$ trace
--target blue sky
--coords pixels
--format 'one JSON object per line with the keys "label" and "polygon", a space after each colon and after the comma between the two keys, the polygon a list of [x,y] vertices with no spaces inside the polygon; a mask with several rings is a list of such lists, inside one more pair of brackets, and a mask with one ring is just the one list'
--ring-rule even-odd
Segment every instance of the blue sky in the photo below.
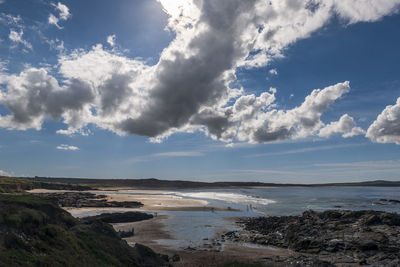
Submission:
{"label": "blue sky", "polygon": [[400,162],[400,75],[400,34],[400,2],[395,0],[364,1],[358,0],[337,2],[329,0],[293,1],[272,1],[270,6],[259,0],[239,1],[143,0],[93,1],[2,0],[0,7],[0,175],[111,178],[144,178],[179,179],[205,181],[248,181],[314,183],[384,179],[399,180]]}

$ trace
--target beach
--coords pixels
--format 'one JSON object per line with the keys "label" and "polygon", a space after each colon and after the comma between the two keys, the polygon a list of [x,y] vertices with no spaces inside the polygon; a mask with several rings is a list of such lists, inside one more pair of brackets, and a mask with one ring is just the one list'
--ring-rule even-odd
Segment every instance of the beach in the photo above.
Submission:
{"label": "beach", "polygon": [[[203,246],[197,247],[189,247],[183,248],[179,246],[177,241],[166,228],[163,222],[169,216],[162,215],[146,221],[128,223],[112,224],[117,231],[123,230],[128,231],[134,228],[135,236],[124,239],[133,247],[137,242],[143,244],[151,248],[159,253],[168,255],[172,257],[179,254],[179,261],[174,262],[172,266],[219,266],[228,262],[236,261],[252,263],[255,258],[262,258],[276,256],[286,257],[293,254],[290,250],[261,246],[252,245],[249,243],[242,243],[226,241],[222,245],[220,240],[211,239],[204,240]],[[165,242],[157,242],[161,240]]]}
{"label": "beach", "polygon": [[[114,189],[110,190],[82,191],[83,192],[89,192],[98,195],[104,195],[109,202],[113,201],[117,202],[132,201],[139,201],[144,205],[139,210],[154,211],[224,211],[233,210],[225,206],[212,206],[207,200],[191,199],[186,197],[171,195],[172,192],[156,190]],[[27,192],[35,194],[61,193],[72,192],[77,192],[70,190],[58,190],[34,189]],[[100,209],[94,208],[68,208],[67,210],[73,214],[82,212],[95,213]]]}
{"label": "beach", "polygon": [[[307,252],[300,252],[284,247],[270,245],[264,242],[269,238],[256,233],[245,231],[240,222],[247,218],[255,218],[260,216],[285,215],[300,215],[311,208],[318,211],[339,209],[361,210],[370,209],[394,212],[399,211],[400,205],[392,201],[383,201],[395,197],[399,192],[399,188],[355,188],[351,187],[339,188],[269,188],[220,189],[198,190],[151,190],[118,188],[84,191],[102,197],[109,202],[139,202],[144,205],[136,208],[84,207],[63,207],[72,215],[79,218],[107,213],[134,211],[139,211],[154,215],[152,219],[137,222],[113,223],[115,231],[129,231],[133,229],[134,235],[125,239],[131,247],[138,243],[148,246],[158,253],[168,255],[173,261],[173,266],[220,266],[225,263],[238,261],[243,262],[250,262],[267,261],[276,262],[280,260],[291,261],[298,261],[304,264],[312,264],[326,259],[327,255],[314,255]],[[30,191],[32,193],[59,193],[60,191],[38,189]],[[345,256],[342,260],[357,262],[358,259],[349,259]]]}

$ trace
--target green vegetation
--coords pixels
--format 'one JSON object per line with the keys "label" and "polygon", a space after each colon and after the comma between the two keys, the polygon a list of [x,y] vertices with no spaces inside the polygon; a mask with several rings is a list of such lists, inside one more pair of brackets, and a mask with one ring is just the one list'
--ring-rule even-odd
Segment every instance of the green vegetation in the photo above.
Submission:
{"label": "green vegetation", "polygon": [[111,225],[98,221],[88,224],[83,224],[50,200],[41,197],[29,195],[4,195],[0,196],[0,266],[141,266],[145,265],[156,266],[165,266],[165,261],[150,249],[140,245],[132,248],[125,241],[120,239]]}
{"label": "green vegetation", "polygon": [[24,178],[17,178],[0,176],[0,193],[20,193],[26,191],[24,190],[29,190],[39,188],[47,189],[62,190],[76,190],[80,191],[85,190],[91,190],[91,187],[69,183],[60,183],[60,181],[50,182],[35,181],[34,179]]}
{"label": "green vegetation", "polygon": [[8,177],[1,177],[0,175],[0,193],[15,193],[22,192],[32,186],[32,182],[30,180],[22,178],[17,178],[19,179]]}

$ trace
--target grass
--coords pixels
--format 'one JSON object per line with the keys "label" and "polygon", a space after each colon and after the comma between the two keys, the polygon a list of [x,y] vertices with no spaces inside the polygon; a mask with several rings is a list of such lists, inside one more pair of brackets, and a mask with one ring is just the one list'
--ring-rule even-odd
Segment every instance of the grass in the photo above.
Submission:
{"label": "grass", "polygon": [[[98,221],[91,224],[83,224],[53,202],[42,197],[25,194],[9,195],[0,195],[0,266],[128,266],[141,266],[144,259],[137,249],[131,247],[124,241],[120,239],[110,224]],[[147,258],[157,256],[151,249]]]}

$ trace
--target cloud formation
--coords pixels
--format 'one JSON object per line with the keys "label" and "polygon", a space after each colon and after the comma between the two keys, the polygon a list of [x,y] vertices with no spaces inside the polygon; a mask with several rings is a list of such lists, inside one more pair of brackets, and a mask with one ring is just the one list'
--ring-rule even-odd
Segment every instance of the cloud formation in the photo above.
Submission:
{"label": "cloud formation", "polygon": [[10,14],[0,13],[0,23],[11,26],[15,27],[22,28],[22,19],[20,15],[15,16]]}
{"label": "cloud formation", "polygon": [[71,15],[68,7],[65,5],[59,2],[58,3],[57,5],[53,4],[52,4],[58,13],[59,13],[58,16],[54,15],[55,14],[50,14],[48,19],[48,23],[57,27],[59,29],[61,29],[64,28],[59,25],[60,20],[61,21],[66,21]]}
{"label": "cloud formation", "polygon": [[6,92],[0,91],[0,102],[10,110],[11,114],[0,116],[0,127],[11,129],[25,130],[29,128],[40,130],[43,122],[46,118],[50,118],[54,120],[59,120],[62,118],[72,126],[81,121],[80,117],[84,117],[85,112],[89,112],[90,104],[94,100],[94,95],[90,86],[81,80],[73,79],[68,80],[66,85],[60,86],[55,78],[48,74],[45,69],[30,68],[17,75],[0,75],[0,83],[7,83]]}
{"label": "cloud formation", "polygon": [[377,118],[371,125],[368,129],[366,136],[370,139],[375,142],[382,143],[395,143],[400,146],[400,98],[398,98],[396,104],[387,106]]}
{"label": "cloud formation", "polygon": [[275,69],[270,69],[269,72],[270,75],[278,75],[278,71]]}
{"label": "cloud formation", "polygon": [[[64,80],[62,85],[44,69],[27,69],[18,75],[4,75],[0,77],[6,85],[0,96],[0,102],[12,112],[0,118],[0,127],[15,129],[39,128],[46,118],[63,121],[68,127],[57,132],[62,134],[85,133],[85,128],[90,124],[120,134],[135,134],[151,137],[154,142],[177,132],[203,131],[212,138],[228,142],[237,141],[255,143],[304,138],[317,135],[328,136],[334,133],[341,133],[346,137],[361,133],[361,129],[355,127],[351,117],[346,114],[337,122],[326,125],[320,118],[330,105],[350,90],[349,82],[343,82],[321,89],[313,90],[301,105],[290,110],[279,109],[279,104],[275,100],[276,89],[272,89],[257,96],[245,94],[245,88],[231,86],[236,79],[235,70],[240,67],[251,68],[265,66],[275,58],[283,56],[286,48],[297,40],[306,38],[329,22],[334,15],[347,23],[374,21],[398,11],[400,0],[345,0],[341,1],[327,0],[272,0],[267,2],[259,0],[231,0],[173,1],[161,0],[164,9],[169,15],[168,28],[176,34],[175,39],[162,52],[156,65],[148,65],[144,61],[126,58],[115,50],[110,51],[97,44],[90,51],[77,50],[67,55],[60,55],[58,73]],[[70,15],[68,8],[58,2],[59,17],[51,18],[56,27],[59,19],[66,20]],[[111,47],[115,45],[115,38],[111,35],[107,40]]]}
{"label": "cloud formation", "polygon": [[354,119],[347,114],[345,114],[338,120],[340,121],[332,122],[321,129],[320,130],[318,135],[322,137],[330,137],[331,135],[338,134],[342,134],[342,137],[346,138],[351,137],[357,135],[361,135],[365,134],[365,131],[359,127],[355,127],[355,123]]}
{"label": "cloud formation", "polygon": [[109,35],[107,38],[107,43],[112,47],[114,47],[116,43],[116,36],[115,34],[113,35]]}
{"label": "cloud formation", "polygon": [[64,144],[62,144],[56,147],[58,150],[62,150],[75,151],[79,150],[79,148],[78,147]]}
{"label": "cloud formation", "polygon": [[31,50],[32,50],[32,44],[27,41],[23,39],[23,31],[22,29],[18,32],[14,30],[10,30],[9,39],[16,44],[21,44],[25,47]]}

